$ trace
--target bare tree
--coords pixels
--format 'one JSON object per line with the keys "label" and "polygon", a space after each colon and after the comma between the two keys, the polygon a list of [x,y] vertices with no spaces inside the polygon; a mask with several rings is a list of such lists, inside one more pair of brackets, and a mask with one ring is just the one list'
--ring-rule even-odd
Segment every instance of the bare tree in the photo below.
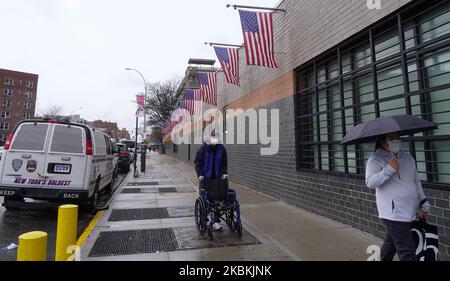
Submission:
{"label": "bare tree", "polygon": [[57,105],[54,105],[47,107],[42,113],[41,115],[46,116],[59,116],[63,114],[63,108],[61,106]]}
{"label": "bare tree", "polygon": [[161,128],[156,128],[155,126],[152,130],[152,133],[151,133],[149,138],[150,142],[158,143],[162,143],[163,136],[162,133]]}
{"label": "bare tree", "polygon": [[148,85],[148,95],[146,99],[146,113],[148,117],[147,121],[149,126],[160,128],[162,127],[165,121],[169,118],[171,113],[176,106],[180,97],[182,93],[179,90],[182,81],[179,77],[175,77],[171,79],[163,82],[152,83]]}

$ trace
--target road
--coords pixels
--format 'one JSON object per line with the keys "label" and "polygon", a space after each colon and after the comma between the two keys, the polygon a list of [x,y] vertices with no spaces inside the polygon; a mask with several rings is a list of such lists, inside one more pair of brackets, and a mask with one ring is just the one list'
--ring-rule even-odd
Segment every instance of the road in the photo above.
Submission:
{"label": "road", "polygon": [[[48,251],[47,255],[49,261],[54,260],[56,239],[57,215],[57,211],[53,210],[32,210],[8,211],[3,207],[1,205],[3,202],[3,197],[0,197],[0,257],[0,261],[16,261],[17,250],[7,250],[6,247],[12,243],[18,244],[18,235],[32,231],[43,231],[48,233]],[[82,210],[79,213],[78,231],[77,233],[79,237],[89,224],[94,215]],[[119,174],[114,187],[114,191],[119,187],[126,175],[124,174]],[[102,196],[100,199],[100,204],[109,200],[107,196]]]}

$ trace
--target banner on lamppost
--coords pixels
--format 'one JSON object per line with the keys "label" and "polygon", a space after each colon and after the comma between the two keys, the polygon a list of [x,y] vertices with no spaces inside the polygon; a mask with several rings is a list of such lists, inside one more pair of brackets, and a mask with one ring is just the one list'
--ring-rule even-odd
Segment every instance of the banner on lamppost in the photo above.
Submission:
{"label": "banner on lamppost", "polygon": [[144,95],[136,95],[136,99],[138,106],[138,108],[136,112],[136,117],[144,117],[145,97]]}
{"label": "banner on lamppost", "polygon": [[145,96],[143,95],[137,95],[136,98],[138,106],[144,108],[145,104]]}
{"label": "banner on lamppost", "polygon": [[144,117],[144,109],[143,107],[139,107],[136,112],[136,117]]}

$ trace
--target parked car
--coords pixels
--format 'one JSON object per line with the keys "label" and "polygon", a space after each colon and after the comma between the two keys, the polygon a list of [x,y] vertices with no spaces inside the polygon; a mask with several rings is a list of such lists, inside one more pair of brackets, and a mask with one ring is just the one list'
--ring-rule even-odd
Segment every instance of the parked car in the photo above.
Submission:
{"label": "parked car", "polygon": [[130,152],[129,152],[127,147],[125,144],[119,143],[121,144],[116,144],[116,149],[114,154],[118,156],[118,167],[120,170],[125,172],[128,173],[130,169],[130,165],[132,162],[132,160]]}
{"label": "parked car", "polygon": [[127,147],[128,151],[130,154],[131,163],[133,163],[134,159],[135,149],[135,141],[129,140],[123,140],[119,143],[125,144]]}
{"label": "parked car", "polygon": [[113,155],[112,146],[109,136],[100,131],[86,125],[54,121],[29,120],[18,123],[5,143],[3,159],[0,163],[0,196],[4,196],[4,206],[8,209],[14,209],[21,206],[25,198],[61,202],[88,203],[91,211],[96,209],[100,192],[111,193],[117,172],[117,161]]}

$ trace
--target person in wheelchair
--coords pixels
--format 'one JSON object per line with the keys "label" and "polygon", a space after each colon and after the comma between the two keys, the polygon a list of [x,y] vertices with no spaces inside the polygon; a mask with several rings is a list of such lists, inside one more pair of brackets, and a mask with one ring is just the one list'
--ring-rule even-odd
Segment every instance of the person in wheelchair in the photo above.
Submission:
{"label": "person in wheelchair", "polygon": [[[212,131],[209,137],[204,143],[198,150],[194,162],[197,175],[200,182],[200,189],[202,189],[204,185],[212,181],[223,180],[228,179],[227,171],[228,163],[226,147],[222,144],[220,142],[216,135],[215,131]],[[217,218],[213,226],[215,230],[221,230],[220,218]],[[221,185],[215,185],[219,189]],[[222,205],[226,204],[222,201]]]}

